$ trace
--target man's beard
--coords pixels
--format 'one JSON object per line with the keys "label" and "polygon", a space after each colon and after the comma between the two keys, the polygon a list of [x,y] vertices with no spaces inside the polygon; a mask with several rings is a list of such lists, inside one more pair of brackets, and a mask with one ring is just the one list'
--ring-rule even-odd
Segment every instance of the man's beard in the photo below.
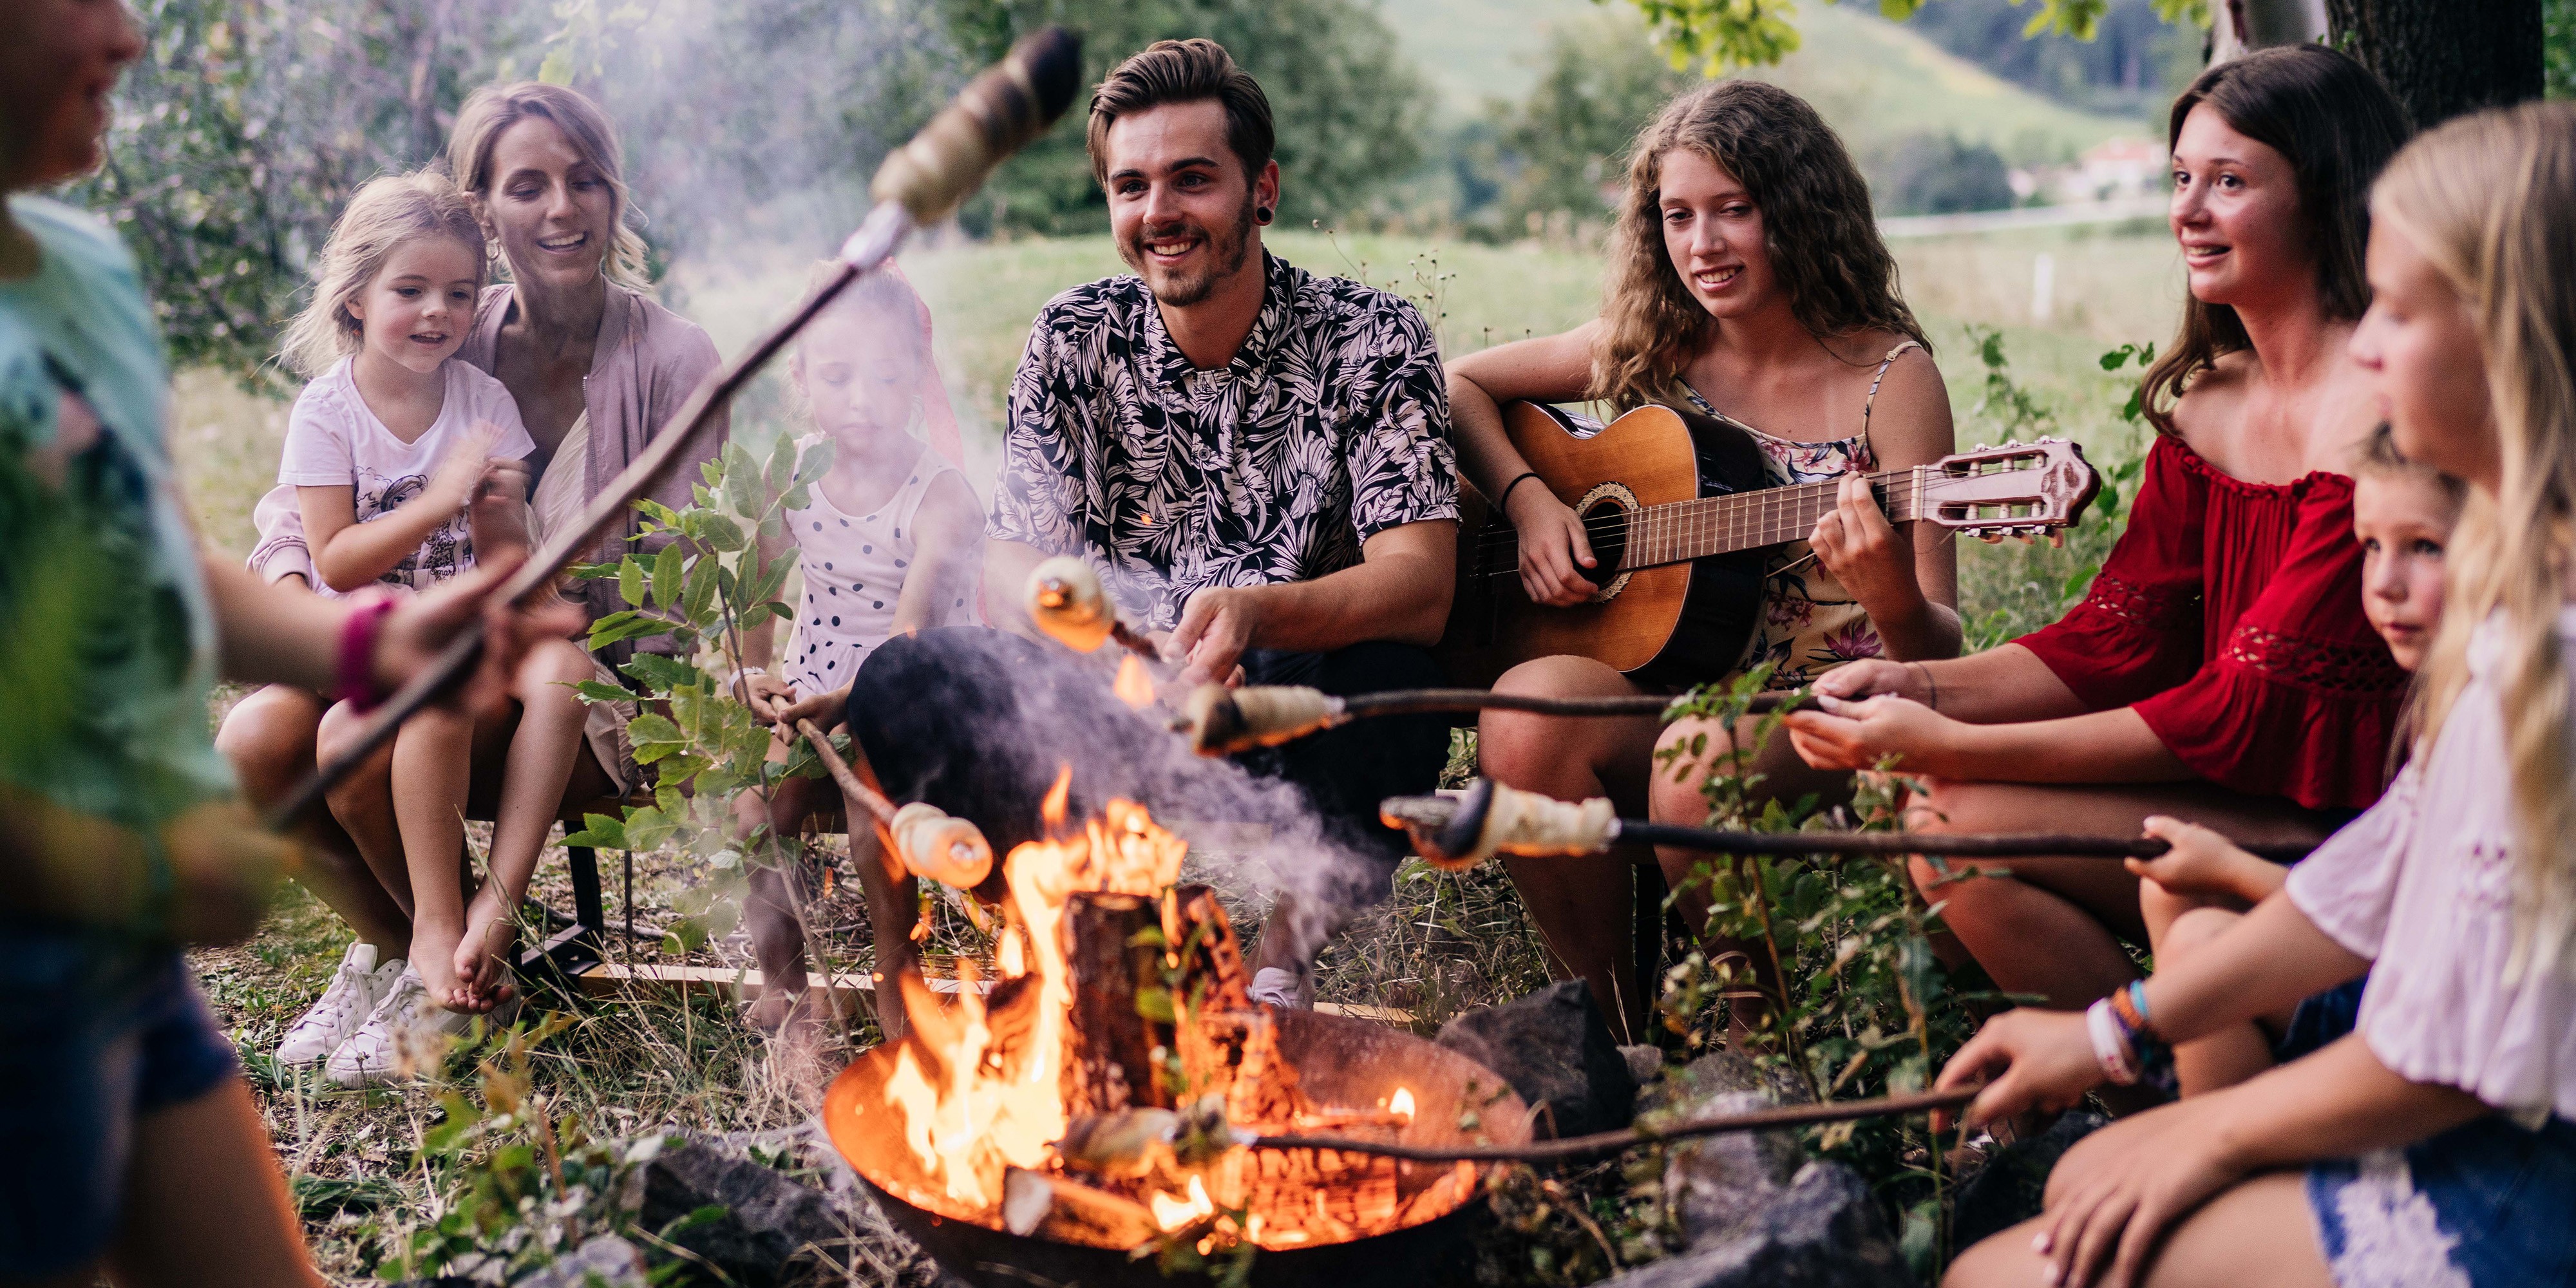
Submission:
{"label": "man's beard", "polygon": [[1209,235],[1207,260],[1216,266],[1192,275],[1161,274],[1150,268],[1143,244],[1155,240],[1152,230],[1140,227],[1134,239],[1120,241],[1119,249],[1123,259],[1144,279],[1158,303],[1179,308],[1193,307],[1211,297],[1219,283],[1242,271],[1247,261],[1253,221],[1252,201],[1245,201],[1228,236]]}

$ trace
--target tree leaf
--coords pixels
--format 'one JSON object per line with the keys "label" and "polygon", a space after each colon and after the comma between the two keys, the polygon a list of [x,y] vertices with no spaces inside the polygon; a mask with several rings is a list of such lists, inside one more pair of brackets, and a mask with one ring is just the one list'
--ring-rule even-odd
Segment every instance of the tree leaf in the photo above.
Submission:
{"label": "tree leaf", "polygon": [[655,559],[652,575],[651,589],[653,600],[666,609],[677,606],[680,598],[685,557],[681,544],[675,541],[663,549]]}
{"label": "tree leaf", "polygon": [[645,606],[645,574],[641,563],[630,554],[621,558],[618,568],[619,588],[621,597],[630,607],[641,608]]}

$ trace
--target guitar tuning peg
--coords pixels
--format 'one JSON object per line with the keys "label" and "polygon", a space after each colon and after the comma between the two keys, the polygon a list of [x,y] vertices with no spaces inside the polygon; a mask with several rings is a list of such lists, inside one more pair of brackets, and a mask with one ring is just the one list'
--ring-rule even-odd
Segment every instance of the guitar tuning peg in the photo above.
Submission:
{"label": "guitar tuning peg", "polygon": [[1978,531],[1979,538],[1990,545],[2000,544],[2009,530],[2008,528],[1986,528]]}
{"label": "guitar tuning peg", "polygon": [[2064,534],[2062,529],[2054,529],[2049,534],[2049,541],[2052,549],[2064,549]]}

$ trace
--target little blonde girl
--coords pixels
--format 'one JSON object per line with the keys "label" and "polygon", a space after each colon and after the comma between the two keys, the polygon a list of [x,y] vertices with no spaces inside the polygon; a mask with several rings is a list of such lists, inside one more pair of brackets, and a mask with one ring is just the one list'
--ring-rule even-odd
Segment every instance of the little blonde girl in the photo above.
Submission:
{"label": "little blonde girl", "polygon": [[[313,568],[323,588],[345,595],[366,591],[384,603],[451,578],[474,563],[476,536],[525,544],[526,457],[535,447],[501,383],[454,357],[471,325],[486,262],[483,236],[465,201],[439,175],[422,174],[374,179],[354,195],[317,261],[312,302],[284,337],[284,362],[310,380],[291,413],[279,483],[293,487]],[[593,674],[588,655],[566,640],[532,648],[516,675],[515,693],[526,709],[510,746],[486,882],[468,898],[460,868],[472,727],[470,715],[431,709],[406,721],[391,747],[394,806],[402,853],[365,857],[398,890],[407,870],[414,925],[407,963],[356,1031],[331,1051],[326,1071],[345,1086],[385,1079],[399,1033],[420,1025],[451,1032],[507,998],[509,919],[531,875],[580,744],[585,711],[568,686]],[[319,753],[329,759],[360,726],[364,714],[343,702],[324,716]],[[358,807],[335,797],[334,812]]]}
{"label": "little blonde girl", "polygon": [[1992,1019],[1942,1072],[1945,1087],[1994,1076],[1967,1114],[1972,1121],[2073,1101],[2102,1081],[2133,1081],[2170,1051],[2369,972],[2352,1032],[2245,1082],[2127,1117],[2078,1142],[2050,1175],[2044,1215],[1973,1247],[1952,1266],[1950,1285],[2316,1283],[2493,1287],[2576,1279],[2576,954],[2576,707],[2569,677],[2576,668],[2576,485],[2576,105],[2550,103],[2456,119],[2407,146],[2376,183],[2367,265],[2374,298],[2351,343],[2405,456],[2466,480],[2472,491],[2450,550],[2451,604],[2425,658],[2415,753],[2378,804],[2330,839],[2228,933],[2080,1016],[2021,1009]]}
{"label": "little blonde girl", "polygon": [[[2366,440],[2354,472],[2354,534],[2363,551],[2364,614],[2386,643],[2395,662],[2410,673],[2419,671],[2442,615],[2445,550],[2468,493],[2467,483],[2402,456],[2389,426],[2383,425]],[[2146,819],[2146,833],[2169,841],[2173,848],[2154,860],[2128,860],[2128,868],[2142,878],[2141,908],[2159,968],[2171,966],[2196,953],[2287,882],[2288,870],[2237,847],[2211,829],[2164,816]],[[2349,1030],[2363,981],[2353,980],[2251,1024],[2176,1047],[2175,1070],[2182,1095],[2232,1085]]]}
{"label": "little blonde girl", "polygon": [[[808,507],[787,512],[804,585],[787,654],[775,676],[749,666],[741,678],[746,699],[761,717],[776,723],[771,759],[784,760],[800,718],[828,731],[843,723],[851,678],[866,655],[892,636],[973,618],[982,537],[981,506],[953,459],[957,435],[931,354],[928,311],[901,276],[890,269],[861,278],[809,327],[790,363],[791,380],[834,452],[830,469],[810,490]],[[797,1015],[808,984],[800,914],[802,873],[754,872],[744,917],[766,985],[751,1020],[774,1029]],[[864,813],[852,813],[852,851],[869,903],[882,974],[906,947],[912,919],[907,882],[878,855]],[[737,818],[745,829],[765,823],[792,833],[815,808],[821,780],[789,779],[777,786],[765,815],[754,792],[736,799]],[[751,661],[768,664],[773,627],[763,627],[745,646]]]}

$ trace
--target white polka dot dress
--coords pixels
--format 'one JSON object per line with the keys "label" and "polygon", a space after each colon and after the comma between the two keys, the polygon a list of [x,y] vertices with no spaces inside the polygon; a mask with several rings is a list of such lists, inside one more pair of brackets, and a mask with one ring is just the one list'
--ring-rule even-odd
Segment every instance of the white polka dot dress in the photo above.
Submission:
{"label": "white polka dot dress", "polygon": [[890,637],[900,590],[915,561],[918,543],[913,526],[921,501],[938,474],[959,472],[925,446],[910,467],[906,480],[883,506],[864,516],[842,514],[818,483],[808,489],[810,507],[786,512],[798,547],[804,589],[782,676],[806,696],[843,687],[866,655]]}

